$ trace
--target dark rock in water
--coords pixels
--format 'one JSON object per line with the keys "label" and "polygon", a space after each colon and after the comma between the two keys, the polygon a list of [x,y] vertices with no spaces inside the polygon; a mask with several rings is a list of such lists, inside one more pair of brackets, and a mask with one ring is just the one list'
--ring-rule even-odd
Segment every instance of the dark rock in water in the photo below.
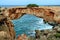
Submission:
{"label": "dark rock in water", "polygon": [[15,33],[12,22],[8,20],[8,18],[3,15],[0,15],[0,40],[14,40],[15,38]]}

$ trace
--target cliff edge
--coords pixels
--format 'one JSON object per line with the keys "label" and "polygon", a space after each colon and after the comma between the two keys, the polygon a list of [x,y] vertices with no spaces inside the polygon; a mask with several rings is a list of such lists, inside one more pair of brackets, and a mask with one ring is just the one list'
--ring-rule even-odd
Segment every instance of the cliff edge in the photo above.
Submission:
{"label": "cliff edge", "polygon": [[0,15],[0,40],[14,40],[15,38],[15,34],[14,27],[11,21],[5,16],[1,14]]}

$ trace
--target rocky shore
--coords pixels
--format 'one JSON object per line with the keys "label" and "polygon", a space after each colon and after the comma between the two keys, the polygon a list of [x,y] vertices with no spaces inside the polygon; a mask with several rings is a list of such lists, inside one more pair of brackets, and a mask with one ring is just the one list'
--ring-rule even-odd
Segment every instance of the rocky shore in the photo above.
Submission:
{"label": "rocky shore", "polygon": [[15,38],[15,34],[14,27],[12,23],[7,17],[2,14],[0,14],[0,39],[3,40],[14,40]]}
{"label": "rocky shore", "polygon": [[[7,9],[5,8],[1,9],[0,7],[1,11],[0,9],[0,39],[3,40],[60,40],[60,17],[59,12],[55,12],[55,9],[53,12],[52,9],[48,9],[42,8],[38,9],[40,8],[11,8]],[[43,18],[45,23],[47,22],[48,23],[54,27],[50,30],[49,29],[45,30],[35,30],[36,34],[35,32],[35,37],[29,37],[25,34],[20,35],[16,38],[14,27],[14,26],[11,21],[13,18],[13,20],[18,18],[24,15],[25,14],[28,13],[30,14],[31,12],[31,14],[36,13],[33,15],[36,15],[38,17],[42,17]],[[28,12],[28,10],[29,10],[29,11]],[[38,15],[38,13],[39,13],[39,14]],[[41,15],[41,13],[42,13],[42,14]]]}
{"label": "rocky shore", "polygon": [[3,9],[3,12],[2,13],[6,16],[7,16],[11,19],[16,19],[24,15],[25,14],[31,14],[36,16],[40,18],[40,17],[44,19],[45,21],[52,22],[60,23],[60,10],[59,12],[60,7],[50,7],[52,8],[46,7],[47,8],[41,7],[35,7],[31,8],[23,7],[11,7],[13,8],[1,8],[1,11]]}

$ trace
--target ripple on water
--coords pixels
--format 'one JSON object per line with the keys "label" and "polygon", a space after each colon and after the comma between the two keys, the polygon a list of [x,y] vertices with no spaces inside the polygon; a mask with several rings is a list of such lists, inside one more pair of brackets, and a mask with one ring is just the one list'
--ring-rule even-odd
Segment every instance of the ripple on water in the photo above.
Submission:
{"label": "ripple on water", "polygon": [[30,36],[35,34],[35,31],[33,30],[43,30],[48,29],[52,29],[52,26],[47,23],[46,24],[44,23],[42,18],[39,18],[33,15],[27,14],[24,15],[20,18],[16,20],[12,20],[13,23],[15,27],[14,27],[16,32],[16,36],[17,35],[24,33],[28,35],[30,35]]}

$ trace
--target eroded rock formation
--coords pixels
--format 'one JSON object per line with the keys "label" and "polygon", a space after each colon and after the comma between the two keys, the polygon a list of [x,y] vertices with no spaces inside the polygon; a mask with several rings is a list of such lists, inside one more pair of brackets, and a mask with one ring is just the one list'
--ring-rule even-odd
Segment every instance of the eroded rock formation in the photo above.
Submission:
{"label": "eroded rock formation", "polygon": [[20,8],[16,7],[18,8],[10,8],[6,10],[3,14],[6,16],[10,17],[12,19],[16,19],[20,17],[25,14],[32,14],[38,17],[40,17],[44,18],[45,21],[49,21],[50,22],[54,21],[58,23],[60,23],[60,17],[59,13],[52,9],[46,8],[35,8],[37,7],[33,8],[25,8],[27,7]]}
{"label": "eroded rock formation", "polygon": [[[11,19],[16,19],[24,15],[25,14],[30,14],[35,15],[35,16],[44,18],[45,21],[54,22],[60,23],[60,12],[54,11],[56,10],[51,9],[47,8],[49,9],[45,8],[11,8],[7,9],[2,11],[4,12],[0,12],[4,15],[0,15],[0,39],[3,40],[14,40],[15,38],[15,33],[13,28],[14,26],[10,20]],[[38,31],[40,30],[36,31],[36,39],[35,37],[33,38],[34,37],[29,38],[28,39],[26,35],[20,36],[19,36],[17,40],[23,40],[25,39],[30,40],[34,40],[32,39],[37,40],[35,39],[39,40],[37,39],[41,40],[45,40],[43,39],[48,40],[56,40],[54,39],[58,40],[56,39],[60,40],[60,27],[55,27],[51,30],[46,30]],[[7,17],[8,17],[8,18],[7,19]],[[10,19],[9,20],[9,18],[10,18]]]}
{"label": "eroded rock formation", "polygon": [[35,36],[37,37],[34,37],[38,40],[60,40],[60,27],[59,26],[55,26],[53,29],[49,30],[35,30],[36,34]]}
{"label": "eroded rock formation", "polygon": [[5,16],[1,14],[0,15],[0,40],[14,40],[15,38],[15,34],[14,27],[11,21],[9,20],[11,19],[9,19]]}

